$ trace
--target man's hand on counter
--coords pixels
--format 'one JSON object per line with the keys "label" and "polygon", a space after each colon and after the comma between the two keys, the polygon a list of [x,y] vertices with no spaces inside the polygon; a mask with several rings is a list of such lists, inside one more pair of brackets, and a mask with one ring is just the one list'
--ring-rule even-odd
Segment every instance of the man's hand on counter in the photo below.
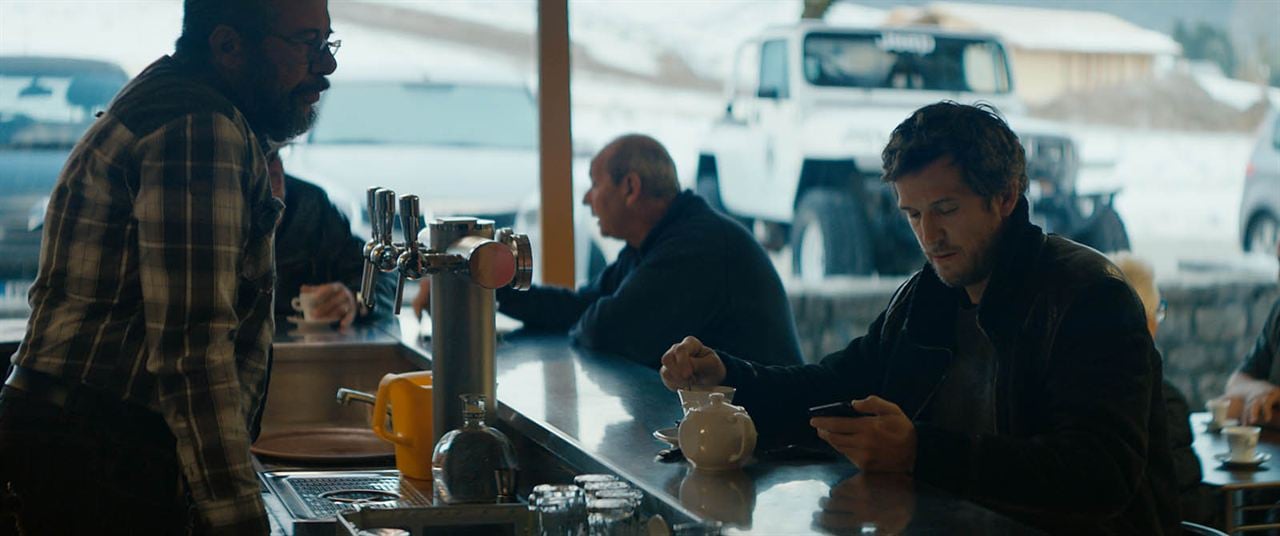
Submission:
{"label": "man's hand on counter", "polygon": [[917,448],[917,437],[914,425],[897,405],[875,396],[853,401],[853,408],[858,411],[873,414],[867,417],[814,417],[809,420],[820,437],[864,471],[903,473],[910,472],[914,466]]}
{"label": "man's hand on counter", "polygon": [[354,320],[357,313],[356,299],[353,292],[344,284],[340,282],[332,282],[319,285],[301,285],[299,294],[313,294],[318,303],[315,307],[314,317],[321,321],[340,322],[341,327],[345,328],[350,326]]}
{"label": "man's hand on counter", "polygon": [[687,336],[680,342],[671,346],[669,350],[662,356],[660,374],[663,382],[667,388],[673,391],[694,386],[717,386],[723,381],[727,373],[723,363],[715,351],[705,346],[695,337]]}

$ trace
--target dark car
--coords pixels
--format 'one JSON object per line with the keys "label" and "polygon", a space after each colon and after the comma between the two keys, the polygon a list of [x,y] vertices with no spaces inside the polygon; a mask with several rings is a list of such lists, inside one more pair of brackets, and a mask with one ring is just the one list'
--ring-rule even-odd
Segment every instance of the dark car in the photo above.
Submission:
{"label": "dark car", "polygon": [[70,150],[93,121],[95,113],[105,107],[128,79],[126,72],[117,65],[103,61],[48,57],[0,57],[0,204],[0,280],[31,280],[37,271],[44,205]]}

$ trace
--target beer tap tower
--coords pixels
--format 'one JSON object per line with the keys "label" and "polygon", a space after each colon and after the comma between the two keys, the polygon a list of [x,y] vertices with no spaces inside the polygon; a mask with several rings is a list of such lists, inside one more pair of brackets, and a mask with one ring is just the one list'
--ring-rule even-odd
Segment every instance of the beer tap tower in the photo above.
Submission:
{"label": "beer tap tower", "polygon": [[375,187],[366,192],[373,237],[365,246],[360,298],[365,307],[373,307],[373,285],[376,271],[386,272],[399,271],[395,300],[395,313],[399,315],[405,282],[431,275],[432,362],[433,378],[433,440],[437,442],[447,432],[462,426],[462,393],[484,394],[490,402],[486,410],[491,418],[496,404],[495,353],[495,289],[508,285],[519,290],[528,290],[532,279],[532,252],[527,236],[513,233],[510,228],[495,230],[494,221],[465,217],[437,218],[427,224],[429,244],[419,243],[420,205],[417,195],[404,195],[399,200],[404,243],[393,242],[396,193],[391,190]]}

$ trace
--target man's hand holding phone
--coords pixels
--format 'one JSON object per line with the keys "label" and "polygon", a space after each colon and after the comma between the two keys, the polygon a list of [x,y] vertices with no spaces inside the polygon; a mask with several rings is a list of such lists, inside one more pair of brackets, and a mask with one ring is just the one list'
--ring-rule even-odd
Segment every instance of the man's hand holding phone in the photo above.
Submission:
{"label": "man's hand holding phone", "polygon": [[917,445],[915,426],[897,405],[875,396],[864,399],[821,406],[810,408],[810,425],[814,427],[820,437],[864,471],[910,473],[914,467]]}

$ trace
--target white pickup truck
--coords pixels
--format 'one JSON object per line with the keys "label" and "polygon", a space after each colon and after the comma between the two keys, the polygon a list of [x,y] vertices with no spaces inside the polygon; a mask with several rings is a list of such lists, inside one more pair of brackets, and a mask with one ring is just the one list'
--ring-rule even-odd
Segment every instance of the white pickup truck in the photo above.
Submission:
{"label": "white pickup truck", "polygon": [[837,274],[906,273],[918,268],[922,258],[905,219],[899,213],[891,190],[881,182],[881,153],[893,128],[919,106],[947,99],[966,103],[985,101],[997,107],[1015,129],[1027,151],[1033,217],[1050,231],[1064,234],[1103,251],[1128,249],[1128,236],[1111,203],[1114,192],[1084,196],[1074,191],[1078,159],[1074,142],[1053,124],[1024,117],[1024,106],[1014,94],[1009,61],[1000,40],[991,35],[950,32],[932,28],[845,28],[810,21],[768,29],[739,47],[726,86],[728,105],[700,149],[697,167],[697,189],[710,203],[752,226],[768,247],[791,246],[793,272],[806,280]]}

